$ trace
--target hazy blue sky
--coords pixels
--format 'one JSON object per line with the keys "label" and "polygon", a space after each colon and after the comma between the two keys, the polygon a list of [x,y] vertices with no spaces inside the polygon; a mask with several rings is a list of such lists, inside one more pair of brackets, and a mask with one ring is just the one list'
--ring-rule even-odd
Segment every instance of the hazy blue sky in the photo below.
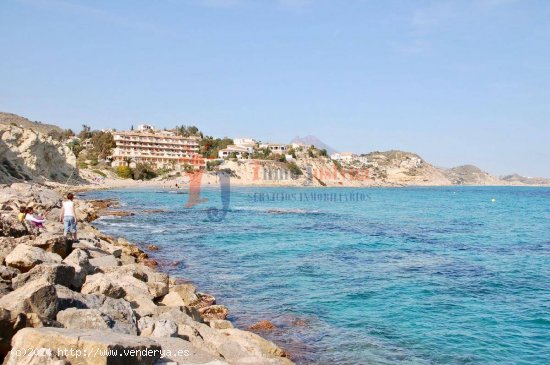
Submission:
{"label": "hazy blue sky", "polygon": [[471,162],[494,174],[517,173],[550,177],[550,0],[443,0],[439,1],[387,0],[186,0],[144,1],[1,0],[0,9],[0,110],[77,129],[85,122],[96,128],[109,127],[124,129],[143,121],[165,128],[177,124],[195,124],[208,135],[249,136],[265,140],[286,142],[298,135],[313,134],[339,150],[361,152],[391,149],[414,151],[436,165],[448,167]]}

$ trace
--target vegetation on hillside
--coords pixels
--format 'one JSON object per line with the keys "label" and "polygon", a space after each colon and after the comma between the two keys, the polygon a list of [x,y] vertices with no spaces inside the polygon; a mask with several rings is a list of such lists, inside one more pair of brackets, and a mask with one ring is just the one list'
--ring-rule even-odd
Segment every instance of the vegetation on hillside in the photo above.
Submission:
{"label": "vegetation on hillside", "polygon": [[200,152],[203,157],[210,158],[217,158],[219,151],[225,148],[229,145],[233,144],[233,140],[227,137],[221,138],[215,138],[211,136],[206,136],[199,142],[200,148]]}

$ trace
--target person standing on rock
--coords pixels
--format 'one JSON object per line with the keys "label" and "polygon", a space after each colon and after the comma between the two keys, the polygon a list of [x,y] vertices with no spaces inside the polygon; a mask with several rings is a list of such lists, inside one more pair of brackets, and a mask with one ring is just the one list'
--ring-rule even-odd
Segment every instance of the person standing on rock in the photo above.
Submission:
{"label": "person standing on rock", "polygon": [[72,234],[75,241],[77,241],[77,218],[73,200],[75,196],[71,193],[67,193],[67,199],[62,203],[62,207],[60,215],[60,221],[64,223],[64,235],[66,238],[68,233]]}

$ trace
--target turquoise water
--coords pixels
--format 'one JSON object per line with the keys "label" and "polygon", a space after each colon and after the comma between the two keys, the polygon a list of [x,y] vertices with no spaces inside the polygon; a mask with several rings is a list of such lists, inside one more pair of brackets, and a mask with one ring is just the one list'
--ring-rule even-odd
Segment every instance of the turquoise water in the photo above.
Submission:
{"label": "turquoise water", "polygon": [[[203,190],[201,194],[210,200],[190,209],[183,208],[188,196],[149,190],[125,190],[88,193],[93,198],[118,197],[126,210],[165,209],[163,213],[141,213],[131,217],[103,218],[94,224],[108,233],[123,236],[140,243],[156,243],[161,249],[156,256],[170,274],[193,280],[203,290],[213,294],[231,309],[231,320],[243,328],[260,320],[271,320],[279,328],[265,335],[288,350],[297,363],[307,364],[545,364],[550,360],[550,188],[477,187],[367,189],[231,188],[228,212],[220,222],[212,221],[207,213],[209,207],[221,207],[220,193],[217,189]],[[312,200],[311,193],[338,193],[337,201],[319,195]],[[277,194],[274,199],[260,201],[260,193]]]}

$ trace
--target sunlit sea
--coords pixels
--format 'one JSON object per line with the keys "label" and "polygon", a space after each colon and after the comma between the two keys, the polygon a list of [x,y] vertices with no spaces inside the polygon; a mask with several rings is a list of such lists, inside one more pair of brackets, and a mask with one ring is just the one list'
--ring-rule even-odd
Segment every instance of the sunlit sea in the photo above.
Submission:
{"label": "sunlit sea", "polygon": [[185,209],[188,196],[161,189],[101,191],[84,194],[88,198],[119,198],[121,209],[136,212],[132,217],[102,217],[93,224],[106,233],[127,238],[142,245],[153,243],[161,249],[152,254],[170,274],[193,281],[200,290],[213,294],[218,302],[230,308],[230,319],[238,327],[245,328],[261,320],[273,321],[277,329],[262,334],[288,351],[294,361],[300,364],[550,364],[550,189],[523,187],[474,187],[345,189],[287,188],[233,188],[222,198],[220,190],[213,187],[201,191],[201,197],[209,200]]}

